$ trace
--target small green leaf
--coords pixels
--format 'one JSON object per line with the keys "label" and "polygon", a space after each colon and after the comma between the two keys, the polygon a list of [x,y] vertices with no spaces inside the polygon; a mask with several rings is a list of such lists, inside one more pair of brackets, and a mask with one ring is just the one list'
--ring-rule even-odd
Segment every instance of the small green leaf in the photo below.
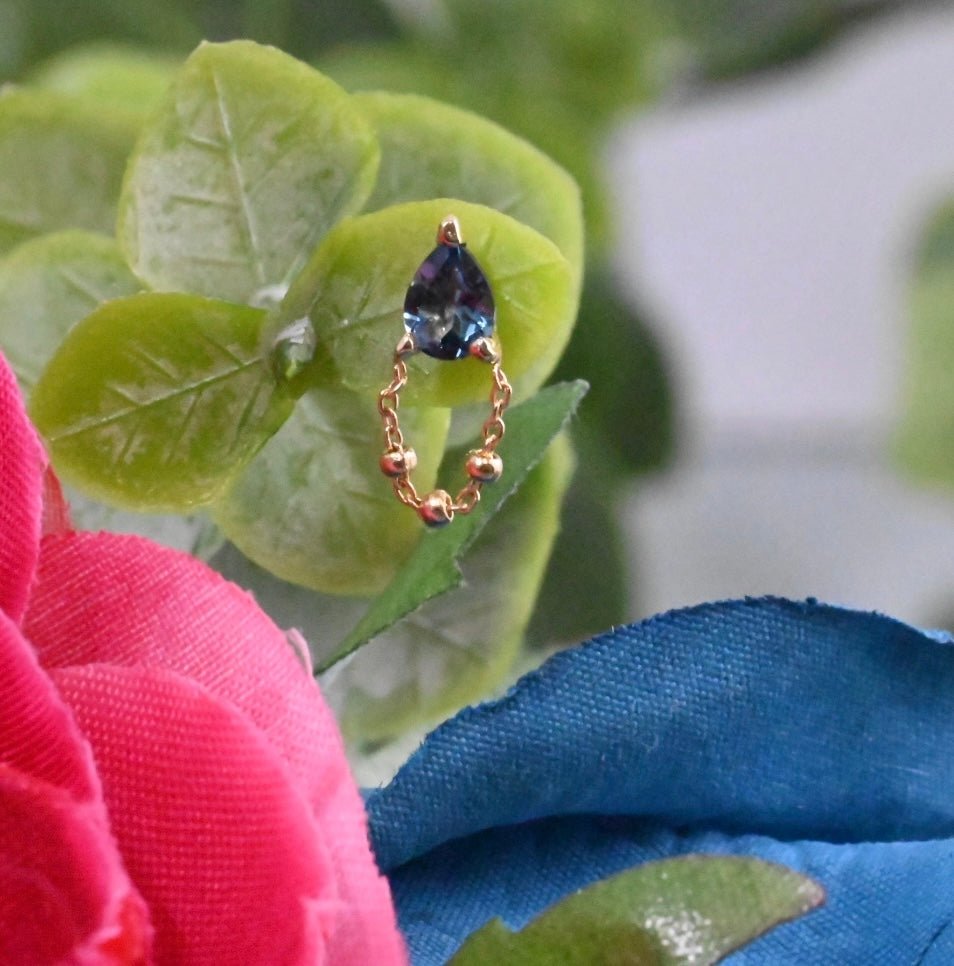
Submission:
{"label": "small green leaf", "polygon": [[30,408],[35,423],[47,441],[56,470],[95,497],[132,509],[187,509],[212,501],[235,473],[278,428],[293,408],[291,399],[278,390],[260,350],[264,311],[189,295],[147,293],[107,302],[71,330],[35,388]]}
{"label": "small green leaf", "polygon": [[535,229],[558,245],[579,280],[583,264],[583,224],[579,189],[566,171],[526,141],[476,114],[424,97],[374,92],[354,95],[354,102],[374,124],[381,147],[381,166],[376,187],[367,207],[370,211],[403,202],[424,200],[436,197],[452,197],[494,208]]}
{"label": "small green leaf", "polygon": [[929,225],[918,254],[910,301],[910,330],[908,341],[902,416],[896,440],[896,452],[900,463],[917,476],[927,481],[954,485],[954,307],[954,200],[940,210]]}
{"label": "small green leaf", "polygon": [[[396,500],[390,484],[377,467],[382,444],[380,422],[373,398],[335,390],[312,391],[304,395],[281,430],[273,436],[215,506],[212,515],[227,537],[253,561],[284,580],[331,594],[372,595],[382,589],[422,535],[420,519]],[[443,450],[449,417],[447,410],[420,408],[402,413],[402,428],[420,458],[413,478],[425,492],[433,485]]]}
{"label": "small green leaf", "polygon": [[482,500],[470,515],[458,518],[444,530],[426,533],[413,554],[333,655],[321,662],[320,671],[325,670],[431,599],[460,585],[462,576],[457,563],[507,497],[520,485],[534,466],[539,462],[550,443],[575,411],[587,388],[585,383],[575,382],[549,387],[513,409],[507,416],[507,433],[499,449],[505,467],[503,479],[493,486],[484,488]]}
{"label": "small green leaf", "polygon": [[119,226],[120,242],[134,271],[154,288],[190,291],[244,303],[262,289],[287,283],[333,223],[361,207],[372,189],[378,161],[378,150],[372,129],[339,87],[308,66],[272,48],[238,40],[228,44],[202,44],[181,69],[159,114],[146,126],[137,145],[123,189]]}
{"label": "small green leaf", "polygon": [[596,883],[550,907],[518,933],[510,930],[497,918],[469,937],[451,961],[452,966],[483,966],[492,962],[521,966],[710,966],[774,927],[813,910],[824,902],[824,890],[810,879],[784,867],[753,858],[698,855],[649,863]]}
{"label": "small green leaf", "polygon": [[[530,228],[494,210],[456,200],[440,199],[399,205],[345,221],[331,232],[293,285],[280,312],[289,321],[310,313],[321,347],[313,378],[316,384],[335,378],[357,392],[378,391],[390,378],[394,348],[403,332],[402,310],[407,288],[420,264],[434,248],[436,230],[442,218],[451,212],[459,217],[465,241],[491,282],[497,306],[497,334],[503,346],[504,367],[512,380],[532,369],[537,376],[535,386],[521,386],[527,394],[550,373],[569,337],[576,310],[577,297],[569,264],[554,244]],[[410,359],[411,378],[401,400],[410,405],[452,406],[487,399],[490,387],[487,366],[470,358],[450,363],[419,355]]]}
{"label": "small green leaf", "polygon": [[135,293],[141,287],[124,262],[116,244],[111,238],[82,231],[65,231],[42,236],[18,246],[0,261],[0,346],[17,375],[22,390],[28,395],[43,369],[70,328],[104,301]]}
{"label": "small green leaf", "polygon": [[[567,440],[559,436],[519,489],[487,525],[459,563],[464,585],[429,601],[367,645],[322,681],[323,692],[339,711],[338,719],[348,743],[360,748],[382,744],[417,726],[434,724],[469,703],[486,696],[506,679],[519,651],[557,530],[562,497],[572,468],[572,454]],[[462,453],[454,451],[445,462],[459,468]]]}
{"label": "small green leaf", "polygon": [[126,161],[135,138],[136,126],[127,116],[87,107],[54,92],[11,89],[0,94],[0,252],[40,234],[67,228],[80,228],[111,234],[115,223],[117,199]]}
{"label": "small green leaf", "polygon": [[30,85],[81,99],[92,106],[110,110],[119,109],[141,116],[158,106],[181,61],[148,51],[106,43],[96,43],[68,49],[43,62],[29,77]]}

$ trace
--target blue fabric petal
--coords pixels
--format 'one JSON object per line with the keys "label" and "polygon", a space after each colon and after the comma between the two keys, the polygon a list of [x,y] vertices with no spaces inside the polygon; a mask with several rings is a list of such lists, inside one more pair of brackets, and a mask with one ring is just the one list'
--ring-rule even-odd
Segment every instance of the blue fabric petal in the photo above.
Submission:
{"label": "blue fabric petal", "polygon": [[737,852],[760,855],[812,874],[828,888],[829,902],[823,910],[774,932],[731,960],[740,963],[876,963],[937,962],[952,942],[945,931],[954,913],[954,766],[954,652],[948,637],[924,633],[891,619],[818,604],[764,599],[730,602],[677,611],[611,633],[552,659],[498,701],[465,711],[432,733],[389,786],[368,796],[374,844],[383,867],[391,873],[401,922],[418,965],[443,963],[472,930],[496,914],[516,927],[568,891],[635,863],[690,851]]}

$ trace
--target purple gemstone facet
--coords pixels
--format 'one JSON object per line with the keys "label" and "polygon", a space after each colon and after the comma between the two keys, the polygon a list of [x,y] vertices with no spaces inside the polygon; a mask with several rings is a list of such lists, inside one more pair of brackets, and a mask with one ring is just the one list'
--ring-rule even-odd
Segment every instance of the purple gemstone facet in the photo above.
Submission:
{"label": "purple gemstone facet", "polygon": [[408,289],[404,306],[404,319],[406,328],[421,351],[435,358],[453,360],[467,356],[472,343],[478,339],[492,335],[495,323],[495,305],[489,283],[477,262],[463,245],[440,244],[421,265]]}

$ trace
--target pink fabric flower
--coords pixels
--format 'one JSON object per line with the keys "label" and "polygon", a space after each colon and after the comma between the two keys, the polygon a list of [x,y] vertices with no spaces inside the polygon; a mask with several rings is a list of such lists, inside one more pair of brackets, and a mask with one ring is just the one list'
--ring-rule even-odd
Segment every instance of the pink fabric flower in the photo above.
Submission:
{"label": "pink fabric flower", "polygon": [[347,766],[338,729],[301,654],[245,593],[193,559],[135,537],[71,532],[60,492],[26,416],[11,372],[0,356],[0,962],[23,964],[258,964],[388,966],[407,962],[386,883],[369,850],[364,808]]}

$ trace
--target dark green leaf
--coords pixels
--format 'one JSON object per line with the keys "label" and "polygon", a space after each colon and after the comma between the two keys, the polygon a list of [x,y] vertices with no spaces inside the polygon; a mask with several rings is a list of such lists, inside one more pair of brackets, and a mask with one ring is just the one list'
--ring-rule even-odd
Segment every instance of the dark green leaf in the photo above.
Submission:
{"label": "dark green leaf", "polygon": [[95,497],[133,509],[187,509],[212,501],[237,471],[278,428],[291,411],[292,401],[277,389],[260,348],[264,311],[194,296],[149,293],[106,303],[72,329],[35,387],[31,405],[32,418],[47,441],[57,470]]}
{"label": "dark green leaf", "polygon": [[505,465],[504,478],[494,486],[485,488],[483,498],[471,515],[458,518],[448,527],[440,531],[426,533],[414,553],[333,655],[323,661],[320,670],[326,669],[431,599],[459,585],[462,578],[457,562],[510,493],[518,487],[541,458],[547,447],[575,410],[586,390],[585,384],[578,382],[550,387],[513,409],[507,418],[507,433],[499,450]]}
{"label": "dark green leaf", "polygon": [[[508,677],[521,644],[557,530],[561,500],[571,471],[572,457],[567,439],[558,438],[516,493],[492,519],[460,561],[463,585],[427,602],[333,670],[322,683],[324,693],[338,711],[338,719],[348,743],[359,749],[387,742],[410,729],[436,723],[470,702],[485,697]],[[463,454],[453,451],[446,462],[458,470]]]}
{"label": "dark green leaf", "polygon": [[371,128],[338,86],[308,66],[272,48],[238,40],[227,44],[200,46],[178,74],[162,109],[145,128],[136,147],[124,185],[119,224],[120,242],[134,271],[156,289],[189,291],[239,302],[248,301],[264,289],[287,284],[328,229],[340,218],[359,209],[372,191],[379,151]]}
{"label": "dark green leaf", "polygon": [[612,626],[624,623],[631,616],[630,585],[624,541],[621,537],[617,489],[607,480],[581,468],[568,493],[562,508],[560,528],[533,616],[527,634],[527,643],[536,648],[548,649],[576,643]]}
{"label": "dark green leaf", "polygon": [[485,966],[491,962],[515,966],[709,966],[774,927],[810,911],[824,902],[824,892],[814,881],[781,866],[746,857],[688,856],[644,865],[599,882],[549,908],[520,932],[512,932],[497,918],[472,935],[450,961],[453,966]]}
{"label": "dark green leaf", "polygon": [[587,464],[599,462],[598,475],[608,480],[613,475],[623,478],[661,468],[673,453],[675,428],[675,403],[668,361],[653,329],[622,301],[611,280],[601,271],[590,271],[587,276],[579,317],[568,347],[554,375],[554,379],[584,378],[593,386],[580,412],[581,450]]}

